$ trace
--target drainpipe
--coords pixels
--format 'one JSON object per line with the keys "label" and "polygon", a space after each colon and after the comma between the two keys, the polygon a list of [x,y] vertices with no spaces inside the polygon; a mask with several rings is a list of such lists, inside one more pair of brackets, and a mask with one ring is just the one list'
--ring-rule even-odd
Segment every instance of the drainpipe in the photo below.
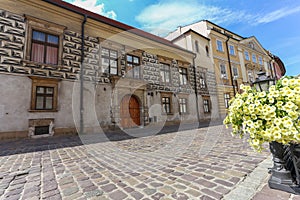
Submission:
{"label": "drainpipe", "polygon": [[198,126],[201,124],[199,124],[200,122],[200,116],[199,112],[198,99],[198,95],[197,82],[197,78],[196,74],[197,72],[197,68],[195,64],[195,59],[197,55],[195,54],[194,58],[193,59],[194,75],[194,80],[195,88],[194,92],[195,90],[196,104],[197,116],[198,122]]}
{"label": "drainpipe", "polygon": [[85,46],[84,41],[85,24],[87,20],[87,15],[83,15],[84,17],[82,24],[81,31],[81,62],[80,79],[80,134],[83,134],[84,132],[84,118],[83,113],[84,115],[83,97],[84,78],[84,44]]}
{"label": "drainpipe", "polygon": [[230,76],[231,81],[233,88],[234,96],[236,95],[235,86],[233,81],[235,80],[233,80],[232,69],[230,57],[228,45],[228,40],[229,42],[230,36],[226,34],[225,34],[227,37],[227,39],[225,43],[226,45],[227,55],[229,64]]}

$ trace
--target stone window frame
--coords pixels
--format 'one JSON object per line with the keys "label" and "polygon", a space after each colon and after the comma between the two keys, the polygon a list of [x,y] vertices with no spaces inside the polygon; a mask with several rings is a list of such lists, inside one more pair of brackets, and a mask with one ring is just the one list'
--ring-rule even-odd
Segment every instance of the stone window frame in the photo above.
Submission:
{"label": "stone window frame", "polygon": [[[188,98],[186,97],[180,97],[178,98],[179,110],[179,114],[181,115],[188,114]],[[185,107],[185,111],[183,112],[181,112],[182,108],[183,105]]]}
{"label": "stone window frame", "polygon": [[[109,62],[112,60],[116,61],[117,65],[117,73],[115,74],[111,74],[111,68],[110,63],[108,67],[109,68],[108,72],[109,70],[108,74],[113,75],[118,75],[119,71],[119,51],[116,49],[104,46],[101,46],[100,51],[100,61],[101,69],[100,69],[102,74],[106,74],[108,73],[104,72],[102,62],[102,58],[110,59],[109,60]],[[109,56],[106,56],[102,55],[103,48],[104,49],[105,49],[109,51]],[[111,51],[115,51],[117,55],[117,56],[118,57],[114,58],[110,56],[111,52]]]}
{"label": "stone window frame", "polygon": [[[160,77],[161,83],[167,84],[171,84],[171,65],[167,63],[159,63],[161,64],[160,73]],[[166,77],[167,71],[168,73],[169,80],[167,83],[166,79],[167,81]],[[161,75],[163,72],[164,76],[164,80]],[[168,70],[165,69],[165,66],[169,67],[168,68]]]}
{"label": "stone window frame", "polygon": [[[129,76],[129,78],[138,79],[142,79],[143,77],[142,69],[141,66],[141,62],[142,58],[141,55],[138,55],[132,52],[129,52],[131,53],[127,53],[125,56],[126,66],[126,74],[127,72],[127,67],[128,69],[127,65],[128,63],[132,65],[133,65],[132,68],[133,72],[132,76]],[[138,58],[138,61],[140,62],[136,63],[132,62],[128,62],[127,57],[128,56],[129,56],[133,58],[134,60],[134,58]],[[134,75],[134,68],[137,68],[135,67],[139,68],[139,78],[135,78]]]}
{"label": "stone window frame", "polygon": [[234,45],[229,45],[229,53],[231,56],[235,56],[236,54],[235,55],[235,50]]}
{"label": "stone window frame", "polygon": [[222,52],[224,52],[223,43],[221,40],[217,39],[216,41],[216,45],[217,49],[216,47],[217,51]]}
{"label": "stone window frame", "polygon": [[259,56],[258,59],[259,63],[258,61],[259,65],[263,65],[263,60],[262,56]]}
{"label": "stone window frame", "polygon": [[224,98],[225,108],[228,109],[229,108],[230,94],[231,93],[224,93]]}
{"label": "stone window frame", "polygon": [[253,63],[257,63],[257,61],[256,54],[254,53],[252,53],[252,61]]}
{"label": "stone window frame", "polygon": [[[228,79],[227,73],[226,64],[222,63],[220,63],[219,67],[220,65],[220,71],[221,79]],[[221,68],[224,67],[224,70]],[[224,72],[226,73],[223,73]]]}
{"label": "stone window frame", "polygon": [[[188,67],[180,66],[178,67],[179,73],[179,81],[180,85],[187,85],[189,80],[188,71]],[[182,77],[184,76],[184,74],[186,78],[185,82],[184,82]],[[187,72],[185,74],[182,69],[183,69]]]}
{"label": "stone window frame", "polygon": [[206,114],[211,112],[211,106],[212,108],[211,103],[211,101],[209,96],[205,96],[204,98],[203,96],[203,112],[206,113]]}
{"label": "stone window frame", "polygon": [[[172,93],[161,93],[161,99],[162,113],[166,115],[171,115],[173,114],[173,110],[172,97]],[[164,109],[164,105],[163,98],[168,98],[169,100],[169,112],[166,112]]]}
{"label": "stone window frame", "polygon": [[250,61],[249,53],[246,49],[244,52],[245,60]]}
{"label": "stone window frame", "polygon": [[200,71],[199,74],[199,83],[200,87],[202,90],[207,89],[207,84],[206,75],[206,71]]}
{"label": "stone window frame", "polygon": [[59,37],[58,54],[57,65],[56,64],[52,64],[40,63],[42,64],[55,66],[61,66],[62,64],[63,45],[64,31],[66,28],[65,26],[61,25],[51,22],[41,19],[37,18],[27,15],[25,15],[25,17],[27,21],[27,38],[25,50],[25,61],[36,63],[37,62],[31,61],[32,42],[32,38],[33,30],[39,31],[42,32],[49,34],[55,35]]}
{"label": "stone window frame", "polygon": [[[29,112],[56,112],[59,110],[57,109],[58,103],[58,84],[60,80],[60,79],[45,78],[39,77],[32,76],[28,77],[32,80],[31,99],[31,100]],[[37,87],[52,87],[54,91],[53,94],[53,105],[52,109],[36,109],[36,91]]]}

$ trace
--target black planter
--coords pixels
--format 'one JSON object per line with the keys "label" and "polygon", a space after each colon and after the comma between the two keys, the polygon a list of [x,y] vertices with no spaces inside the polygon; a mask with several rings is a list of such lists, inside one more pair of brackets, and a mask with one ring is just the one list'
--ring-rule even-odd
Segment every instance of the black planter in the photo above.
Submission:
{"label": "black planter", "polygon": [[284,145],[277,142],[270,142],[270,150],[273,156],[273,162],[274,164],[270,171],[271,172],[271,176],[268,182],[270,188],[284,191],[295,194],[300,194],[299,179],[299,162],[298,162],[300,154],[298,150],[300,149],[299,145]]}

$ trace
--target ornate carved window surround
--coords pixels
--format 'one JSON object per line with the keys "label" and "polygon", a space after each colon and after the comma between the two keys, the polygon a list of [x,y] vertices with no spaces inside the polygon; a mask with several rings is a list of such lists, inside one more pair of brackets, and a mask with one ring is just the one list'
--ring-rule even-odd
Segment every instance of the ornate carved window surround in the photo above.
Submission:
{"label": "ornate carved window surround", "polygon": [[25,61],[31,63],[30,59],[31,55],[32,37],[33,30],[35,30],[39,31],[58,36],[59,38],[58,56],[58,60],[57,64],[58,66],[62,65],[63,40],[64,32],[65,31],[66,27],[61,25],[50,22],[40,19],[28,15],[24,15],[27,21],[27,40],[25,49]]}
{"label": "ornate carved window surround", "polygon": [[[59,79],[45,78],[39,77],[32,76],[28,77],[32,80],[32,84],[31,101],[29,112],[57,112],[58,98],[58,82],[61,80]],[[36,99],[37,93],[37,87],[44,87],[53,88],[53,96],[52,109],[36,109],[37,97]]]}

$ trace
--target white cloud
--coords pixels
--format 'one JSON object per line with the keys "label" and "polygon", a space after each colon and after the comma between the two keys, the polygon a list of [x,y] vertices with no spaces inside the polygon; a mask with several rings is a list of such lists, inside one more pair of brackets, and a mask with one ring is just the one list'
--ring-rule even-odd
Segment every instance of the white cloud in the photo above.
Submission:
{"label": "white cloud", "polygon": [[156,4],[151,5],[145,8],[136,18],[137,21],[142,24],[142,28],[155,34],[163,35],[170,31],[174,30],[177,26],[189,24],[204,19],[210,20],[217,24],[224,23],[233,23],[244,20],[249,20],[252,16],[249,15],[242,11],[233,11],[213,6],[208,6],[200,4],[196,1],[187,2],[185,1],[163,1]]}
{"label": "white cloud", "polygon": [[231,24],[242,23],[252,25],[256,25],[265,23],[269,23],[284,17],[300,11],[300,6],[292,9],[284,8],[267,13],[258,13],[254,14],[247,12],[244,10],[232,10],[215,6],[211,6],[199,3],[199,1],[191,0],[185,1],[173,0],[175,1],[167,0],[160,0],[160,2],[151,5],[142,10],[140,14],[135,18],[142,26],[141,28],[145,30],[161,36],[163,36],[167,33],[174,30],[178,26],[182,26],[196,22],[204,19],[209,20],[217,24]]}
{"label": "white cloud", "polygon": [[95,13],[108,17],[114,19],[116,19],[117,15],[116,14],[113,10],[109,11],[105,11],[105,5],[102,3],[97,5],[97,0],[75,0],[75,1],[71,3],[73,4],[80,7]]}
{"label": "white cloud", "polygon": [[264,15],[264,16],[259,17],[256,22],[259,23],[269,23],[275,21],[279,19],[295,13],[300,11],[300,6],[293,8],[282,8],[278,10],[273,11]]}

